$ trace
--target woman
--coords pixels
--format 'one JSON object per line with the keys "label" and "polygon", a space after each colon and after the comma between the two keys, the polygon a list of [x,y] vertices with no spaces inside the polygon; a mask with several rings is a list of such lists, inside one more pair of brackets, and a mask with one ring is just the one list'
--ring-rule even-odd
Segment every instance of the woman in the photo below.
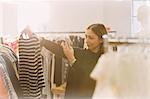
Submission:
{"label": "woman", "polygon": [[71,65],[71,67],[68,73],[68,77],[67,81],[66,92],[65,98],[72,99],[77,99],[83,98],[87,99],[92,97],[95,86],[95,81],[90,78],[90,74],[97,62],[100,56],[104,53],[103,40],[102,36],[107,33],[105,26],[102,24],[91,24],[86,30],[85,37],[86,35],[86,43],[88,47],[88,49],[85,49],[73,48],[70,46],[65,42],[61,43],[61,46],[58,45],[46,40],[42,40],[42,45],[55,54],[62,57],[64,56],[67,58]]}

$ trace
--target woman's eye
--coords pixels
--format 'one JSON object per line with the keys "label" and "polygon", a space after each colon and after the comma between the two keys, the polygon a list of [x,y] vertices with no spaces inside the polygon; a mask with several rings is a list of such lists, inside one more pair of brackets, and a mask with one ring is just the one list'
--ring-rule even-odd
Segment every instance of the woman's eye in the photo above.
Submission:
{"label": "woman's eye", "polygon": [[94,39],[94,37],[86,35],[85,34],[85,38],[88,39]]}
{"label": "woman's eye", "polygon": [[89,37],[89,39],[95,39],[93,37]]}

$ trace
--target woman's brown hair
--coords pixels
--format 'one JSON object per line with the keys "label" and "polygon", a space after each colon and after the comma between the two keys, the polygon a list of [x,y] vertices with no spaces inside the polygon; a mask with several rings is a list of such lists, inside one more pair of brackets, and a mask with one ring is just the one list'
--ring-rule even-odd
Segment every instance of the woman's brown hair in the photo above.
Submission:
{"label": "woman's brown hair", "polygon": [[102,24],[94,24],[90,25],[87,29],[89,29],[93,31],[99,38],[102,38],[103,35],[107,34],[107,31],[104,25]]}

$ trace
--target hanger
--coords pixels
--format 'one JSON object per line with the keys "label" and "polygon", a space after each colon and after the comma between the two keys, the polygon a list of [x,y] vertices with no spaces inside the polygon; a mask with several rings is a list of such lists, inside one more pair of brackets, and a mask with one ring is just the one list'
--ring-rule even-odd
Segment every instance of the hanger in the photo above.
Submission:
{"label": "hanger", "polygon": [[31,30],[30,26],[26,26],[26,28],[21,31],[21,36],[25,39],[29,39],[33,34],[32,30]]}
{"label": "hanger", "polygon": [[3,44],[3,37],[0,37],[0,44]]}

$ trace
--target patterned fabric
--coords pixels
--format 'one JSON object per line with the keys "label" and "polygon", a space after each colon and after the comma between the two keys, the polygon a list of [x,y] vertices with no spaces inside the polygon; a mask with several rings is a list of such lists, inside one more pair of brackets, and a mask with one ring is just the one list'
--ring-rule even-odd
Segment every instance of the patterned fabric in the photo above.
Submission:
{"label": "patterned fabric", "polygon": [[[7,91],[9,92],[7,92],[8,94],[9,99],[18,99],[18,97],[15,91],[9,76],[6,68],[5,69],[6,65],[5,67],[4,63],[0,63],[0,73],[4,83],[4,87],[7,88],[2,90]],[[2,96],[2,95],[1,94],[1,96]]]}
{"label": "patterned fabric", "polygon": [[19,42],[19,74],[21,87],[23,92],[23,96],[29,98],[29,97],[32,98],[37,98],[41,97],[42,93],[42,89],[44,86],[43,68],[42,65],[42,58],[41,54],[40,43],[39,39],[35,36],[33,36],[28,39],[23,39],[25,38],[20,37]]}

